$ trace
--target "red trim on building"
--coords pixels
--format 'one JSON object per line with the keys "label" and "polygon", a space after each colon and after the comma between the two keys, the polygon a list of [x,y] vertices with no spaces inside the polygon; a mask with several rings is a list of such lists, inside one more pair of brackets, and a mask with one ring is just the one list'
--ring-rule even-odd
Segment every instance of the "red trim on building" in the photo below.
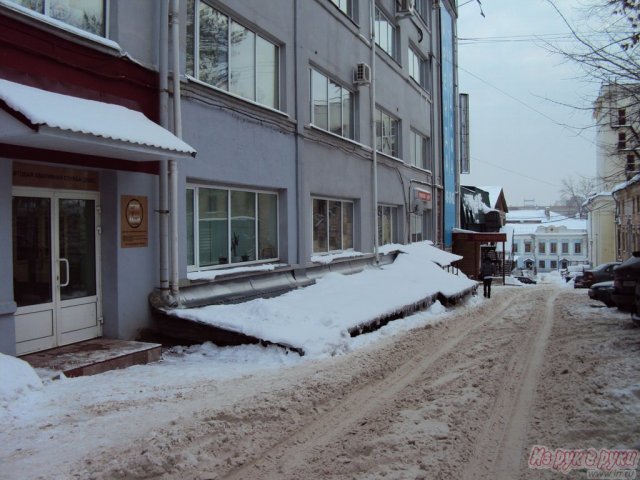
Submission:
{"label": "red trim on building", "polygon": [[11,158],[9,159],[39,161],[56,164],[73,165],[92,168],[126,171],[159,175],[159,163],[155,161],[151,162],[139,162],[80,154],[12,145],[0,143],[0,157]]}
{"label": "red trim on building", "polygon": [[50,31],[57,27],[43,24],[41,29],[29,24],[35,20],[23,21],[0,14],[0,78],[58,93],[120,105],[139,111],[155,122],[159,119],[158,74],[116,53],[112,54],[60,37]]}

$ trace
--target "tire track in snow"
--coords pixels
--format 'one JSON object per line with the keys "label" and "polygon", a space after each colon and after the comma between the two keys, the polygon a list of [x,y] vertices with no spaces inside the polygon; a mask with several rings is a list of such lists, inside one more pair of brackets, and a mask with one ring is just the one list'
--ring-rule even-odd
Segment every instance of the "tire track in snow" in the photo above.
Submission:
{"label": "tire track in snow", "polygon": [[[307,460],[321,449],[343,435],[352,427],[370,416],[384,405],[395,400],[403,389],[415,382],[437,361],[454,350],[461,342],[484,327],[493,323],[500,322],[507,311],[520,301],[525,291],[519,295],[502,300],[498,305],[488,303],[488,311],[480,318],[464,318],[452,321],[450,330],[446,335],[446,340],[433,351],[420,351],[395,369],[390,371],[381,379],[347,394],[332,410],[313,419],[296,433],[262,452],[258,458],[235,469],[223,477],[228,480],[234,480],[254,478],[289,478],[299,468],[307,464]],[[435,379],[433,385],[439,384],[443,379]]]}

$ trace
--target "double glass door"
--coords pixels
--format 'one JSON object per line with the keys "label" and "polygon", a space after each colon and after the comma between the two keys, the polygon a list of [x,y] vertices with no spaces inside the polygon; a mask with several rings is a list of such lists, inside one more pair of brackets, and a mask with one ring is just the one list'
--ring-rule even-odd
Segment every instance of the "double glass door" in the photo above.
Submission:
{"label": "double glass door", "polygon": [[20,189],[15,188],[13,198],[13,250],[14,298],[18,307],[16,314],[16,331],[17,353],[22,354],[93,338],[101,334],[100,319],[101,315],[99,275],[99,221],[98,194],[91,192],[67,192]]}

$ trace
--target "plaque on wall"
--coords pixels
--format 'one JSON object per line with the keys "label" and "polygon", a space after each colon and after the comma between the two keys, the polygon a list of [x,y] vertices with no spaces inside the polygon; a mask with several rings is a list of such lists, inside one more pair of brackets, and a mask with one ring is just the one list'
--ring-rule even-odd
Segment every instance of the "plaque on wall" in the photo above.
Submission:
{"label": "plaque on wall", "polygon": [[148,198],[144,196],[123,195],[121,198],[121,248],[144,247],[148,247]]}

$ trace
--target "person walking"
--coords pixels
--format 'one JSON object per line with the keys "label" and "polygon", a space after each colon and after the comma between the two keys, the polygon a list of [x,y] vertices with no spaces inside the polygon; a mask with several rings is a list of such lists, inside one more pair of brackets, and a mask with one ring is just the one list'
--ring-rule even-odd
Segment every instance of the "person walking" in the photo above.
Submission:
{"label": "person walking", "polygon": [[484,297],[489,298],[491,297],[491,291],[492,277],[494,273],[494,265],[488,255],[485,255],[481,264],[480,277],[483,281],[483,285]]}

